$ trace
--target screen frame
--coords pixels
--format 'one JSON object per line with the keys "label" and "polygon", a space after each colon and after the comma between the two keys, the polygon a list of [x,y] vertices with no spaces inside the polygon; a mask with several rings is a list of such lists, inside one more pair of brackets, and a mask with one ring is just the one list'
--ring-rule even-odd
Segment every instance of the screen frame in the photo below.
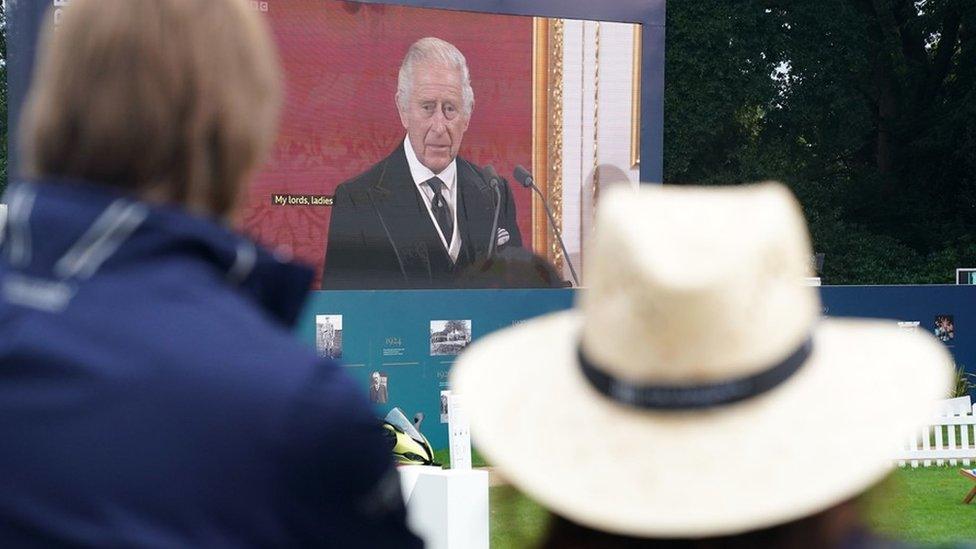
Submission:
{"label": "screen frame", "polygon": [[666,0],[615,0],[611,2],[594,2],[582,0],[349,0],[355,3],[397,5],[473,12],[639,24],[642,28],[640,86],[640,179],[642,183],[659,184],[663,182],[663,136],[666,18]]}

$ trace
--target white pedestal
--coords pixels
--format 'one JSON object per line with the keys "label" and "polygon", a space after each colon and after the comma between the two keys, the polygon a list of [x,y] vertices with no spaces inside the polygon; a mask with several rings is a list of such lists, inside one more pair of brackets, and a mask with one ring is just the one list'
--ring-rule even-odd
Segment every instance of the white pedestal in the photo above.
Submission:
{"label": "white pedestal", "polygon": [[444,470],[437,467],[415,466],[402,466],[398,468],[402,489],[407,508],[408,524],[413,531],[424,540],[427,549],[489,549],[489,505],[488,476],[487,471],[467,470]]}

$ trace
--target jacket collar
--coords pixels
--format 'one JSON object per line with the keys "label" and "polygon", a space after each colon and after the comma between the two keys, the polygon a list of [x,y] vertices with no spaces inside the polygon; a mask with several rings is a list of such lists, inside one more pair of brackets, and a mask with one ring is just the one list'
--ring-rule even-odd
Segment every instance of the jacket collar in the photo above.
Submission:
{"label": "jacket collar", "polygon": [[23,181],[11,184],[5,195],[8,213],[0,263],[15,276],[62,286],[70,291],[91,277],[151,259],[172,258],[190,258],[208,265],[231,286],[237,288],[278,321],[289,326],[294,325],[308,292],[313,274],[311,270],[279,258],[215,220],[194,215],[178,207],[146,203],[118,189],[77,180],[47,179],[42,181]]}

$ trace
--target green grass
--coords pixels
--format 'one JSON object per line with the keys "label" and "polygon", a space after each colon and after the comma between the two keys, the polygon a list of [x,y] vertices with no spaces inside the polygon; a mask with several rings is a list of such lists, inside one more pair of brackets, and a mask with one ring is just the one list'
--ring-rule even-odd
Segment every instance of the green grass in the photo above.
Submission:
{"label": "green grass", "polygon": [[[884,536],[912,543],[927,544],[949,544],[976,540],[976,501],[969,505],[962,504],[962,499],[973,485],[973,481],[961,475],[958,470],[963,466],[899,468],[883,482],[867,493],[862,500],[867,524]],[[491,548],[495,549],[535,547],[542,538],[548,525],[549,515],[544,509],[511,486],[497,486],[490,489]],[[448,449],[435,450],[435,458],[447,467],[450,462]],[[474,448],[472,452],[473,467],[487,466],[483,457]],[[796,482],[803,482],[799,476]]]}
{"label": "green grass", "polygon": [[880,533],[894,538],[916,543],[935,544],[958,542],[971,542],[976,539],[976,502],[968,505],[962,503],[962,499],[973,486],[973,481],[959,474],[960,466],[899,469],[883,483],[871,491],[865,498],[866,509],[870,524]]}
{"label": "green grass", "polygon": [[490,547],[494,549],[517,548],[521,549],[535,547],[541,542],[549,521],[549,514],[545,509],[510,486],[497,486],[490,489]]}
{"label": "green grass", "polygon": [[[863,499],[867,524],[882,535],[911,543],[934,544],[970,543],[976,539],[976,501],[969,505],[962,504],[962,499],[973,485],[972,481],[959,474],[959,467],[899,468],[885,481],[870,491]],[[492,549],[527,548],[537,546],[545,532],[549,517],[545,510],[511,486],[491,487],[490,497],[491,545]],[[798,475],[797,482],[802,482],[802,477]]]}

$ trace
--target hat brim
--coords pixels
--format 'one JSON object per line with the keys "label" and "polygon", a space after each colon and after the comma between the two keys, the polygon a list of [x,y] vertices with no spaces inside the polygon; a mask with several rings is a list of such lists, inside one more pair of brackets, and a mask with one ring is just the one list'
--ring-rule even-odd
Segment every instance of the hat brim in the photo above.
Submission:
{"label": "hat brim", "polygon": [[582,317],[575,310],[548,315],[484,337],[462,353],[451,375],[452,389],[463,395],[471,418],[472,437],[481,452],[512,483],[551,510],[571,520],[605,531],[643,537],[704,537],[733,534],[774,525],[819,512],[862,492],[892,470],[897,443],[932,416],[936,400],[945,397],[950,383],[949,354],[932,336],[905,332],[885,321],[828,319],[815,328],[813,352],[802,368],[782,385],[746,401],[702,411],[651,411],[620,405],[594,390],[582,375],[575,358]]}

